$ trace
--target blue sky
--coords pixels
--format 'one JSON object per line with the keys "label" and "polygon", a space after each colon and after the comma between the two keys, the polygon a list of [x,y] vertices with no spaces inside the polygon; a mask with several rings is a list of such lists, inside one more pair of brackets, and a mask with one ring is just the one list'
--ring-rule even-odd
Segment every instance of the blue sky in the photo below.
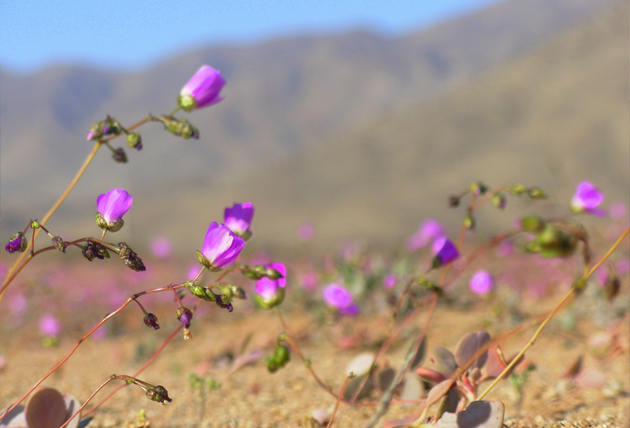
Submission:
{"label": "blue sky", "polygon": [[180,52],[210,45],[248,43],[295,34],[331,33],[359,27],[372,29],[388,35],[395,36],[468,12],[498,1],[494,0],[253,0],[208,1],[198,0],[171,2],[152,0],[125,1],[59,0],[55,1],[7,0],[0,2],[0,65],[7,71],[18,73],[34,72],[54,63],[74,63],[116,70],[139,70]]}

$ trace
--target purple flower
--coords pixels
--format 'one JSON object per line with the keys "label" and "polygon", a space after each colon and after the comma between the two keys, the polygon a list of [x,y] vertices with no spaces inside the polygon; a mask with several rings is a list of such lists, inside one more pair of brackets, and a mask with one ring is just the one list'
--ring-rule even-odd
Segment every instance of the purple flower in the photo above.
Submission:
{"label": "purple flower", "polygon": [[105,230],[113,232],[120,230],[125,222],[121,219],[129,210],[133,202],[133,198],[123,189],[112,189],[112,190],[97,197],[97,212],[98,210],[96,221],[98,226]]}
{"label": "purple flower", "polygon": [[244,240],[238,236],[223,224],[212,222],[207,231],[202,248],[200,262],[209,269],[213,271],[218,271],[224,266],[229,264],[235,261],[239,255],[245,244]]}
{"label": "purple flower", "polygon": [[441,223],[434,219],[428,218],[422,223],[417,231],[410,238],[407,242],[407,247],[409,251],[414,251],[424,247],[442,237],[445,235],[444,229]]}
{"label": "purple flower", "polygon": [[171,254],[172,250],[172,246],[170,240],[163,236],[159,236],[152,240],[151,245],[151,250],[155,256],[159,258],[164,259],[168,258]]}
{"label": "purple flower", "polygon": [[305,242],[311,241],[313,238],[315,230],[313,224],[309,223],[304,223],[299,226],[298,231],[298,236],[300,240],[300,241]]}
{"label": "purple flower", "polygon": [[494,281],[492,277],[488,271],[484,270],[480,270],[475,273],[470,279],[469,286],[472,292],[478,295],[484,295],[490,292],[494,287]]}
{"label": "purple flower", "polygon": [[432,262],[432,268],[435,268],[446,265],[456,260],[459,256],[459,252],[453,243],[449,239],[445,239],[444,243],[440,249],[437,253]]}
{"label": "purple flower", "polygon": [[206,107],[217,103],[225,99],[219,95],[223,87],[226,83],[219,71],[207,65],[203,65],[190,79],[183,87],[181,91],[178,100],[180,107],[187,111],[191,111],[195,109]]}
{"label": "purple flower", "polygon": [[48,337],[57,337],[61,331],[61,326],[59,321],[54,317],[50,315],[45,315],[40,318],[39,323],[39,329],[42,334]]}
{"label": "purple flower", "polygon": [[191,323],[193,316],[193,314],[191,310],[185,307],[179,307],[176,312],[176,316],[179,321],[183,324],[186,329],[190,328]]}
{"label": "purple flower", "polygon": [[598,190],[596,186],[593,183],[586,181],[579,183],[571,202],[571,208],[573,212],[578,213],[586,211],[598,215],[602,215],[603,211],[596,208],[604,201],[604,194]]}
{"label": "purple flower", "polygon": [[254,205],[250,202],[245,202],[241,204],[235,203],[232,208],[225,208],[224,215],[224,224],[237,235],[246,240],[251,236],[250,228],[254,212]]}
{"label": "purple flower", "polygon": [[385,276],[383,280],[383,284],[386,289],[390,289],[394,287],[396,285],[397,279],[395,274],[389,274]]}
{"label": "purple flower", "polygon": [[353,297],[348,290],[343,287],[336,284],[329,284],[324,290],[323,295],[326,303],[338,309],[344,309],[349,307],[352,303]]}
{"label": "purple flower", "polygon": [[256,286],[257,295],[255,298],[259,305],[265,309],[269,309],[282,303],[284,297],[286,281],[286,269],[284,265],[280,263],[272,263],[265,266],[268,269],[273,269],[279,272],[283,277],[274,280],[264,277],[257,281]]}
{"label": "purple flower", "polygon": [[15,253],[16,251],[23,252],[25,251],[27,246],[27,242],[23,232],[18,232],[10,237],[9,242],[5,246],[5,250],[10,253]]}
{"label": "purple flower", "polygon": [[614,201],[610,206],[610,207],[609,211],[612,218],[617,219],[622,219],[626,217],[627,215],[627,211],[626,207],[624,203],[620,201]]}

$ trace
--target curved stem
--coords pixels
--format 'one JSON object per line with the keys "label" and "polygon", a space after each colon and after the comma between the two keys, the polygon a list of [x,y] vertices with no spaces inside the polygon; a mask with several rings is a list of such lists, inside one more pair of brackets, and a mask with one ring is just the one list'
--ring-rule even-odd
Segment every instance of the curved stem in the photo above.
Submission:
{"label": "curved stem", "polygon": [[106,386],[110,382],[117,379],[121,379],[126,380],[126,376],[124,377],[120,376],[112,375],[95,390],[73,415],[68,418],[68,420],[59,428],[63,428],[67,426],[82,410],[100,390]]}

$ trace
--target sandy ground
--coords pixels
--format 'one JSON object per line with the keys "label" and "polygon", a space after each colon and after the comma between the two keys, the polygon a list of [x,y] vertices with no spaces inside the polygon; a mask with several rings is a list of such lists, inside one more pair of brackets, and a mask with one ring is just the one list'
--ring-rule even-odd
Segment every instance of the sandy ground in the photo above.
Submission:
{"label": "sandy ground", "polygon": [[[272,312],[259,311],[246,316],[235,311],[193,320],[193,341],[185,341],[179,334],[157,359],[139,378],[166,387],[174,402],[164,406],[148,401],[140,389],[132,386],[123,389],[95,412],[90,427],[135,426],[139,410],[144,409],[152,427],[291,427],[309,426],[305,423],[315,409],[331,411],[336,400],[319,387],[295,355],[287,366],[274,374],[268,373],[262,361],[243,367],[228,377],[230,369],[225,353],[238,352],[246,336],[251,335],[246,351],[261,349],[266,356],[271,352],[269,346],[281,331],[281,326]],[[529,376],[520,405],[514,389],[508,381],[501,382],[487,399],[503,401],[506,406],[505,425],[509,427],[591,427],[628,427],[630,375],[627,351],[613,358],[604,359],[585,344],[592,333],[600,330],[586,319],[578,322],[572,330],[563,329],[560,320],[551,324],[526,356],[538,368]],[[49,378],[44,384],[84,399],[112,373],[132,375],[173,330],[175,323],[167,323],[158,331],[136,328],[131,335],[85,342],[63,368]],[[340,390],[348,364],[357,354],[376,349],[365,344],[381,341],[391,319],[385,317],[367,316],[343,320],[339,323],[318,325],[311,317],[291,312],[286,317],[304,352],[321,378],[336,391]],[[4,333],[3,348],[13,350],[6,355],[8,364],[0,374],[0,405],[8,405],[23,393],[73,346],[73,338],[64,338],[56,348],[45,348],[37,341]],[[461,334],[484,327],[495,334],[510,326],[478,318],[477,311],[438,307],[429,332],[429,349],[440,344],[452,349]],[[341,427],[363,427],[376,410],[374,406],[352,407],[341,404],[333,425]],[[582,385],[603,374],[604,380],[594,387],[580,386],[561,378],[567,367],[580,355],[584,357]],[[221,388],[207,393],[204,405],[187,380],[191,372],[221,382]],[[400,418],[418,412],[418,405],[393,404],[382,421]],[[502,346],[510,354],[529,340],[530,330],[505,341]],[[357,335],[364,337],[364,344],[351,349],[341,349],[337,346],[340,336]],[[387,354],[387,361],[394,368],[399,367],[407,345],[402,343]],[[95,403],[113,388],[108,387],[95,398]],[[627,322],[623,322],[623,340],[627,341]],[[420,329],[422,314],[412,328]]]}

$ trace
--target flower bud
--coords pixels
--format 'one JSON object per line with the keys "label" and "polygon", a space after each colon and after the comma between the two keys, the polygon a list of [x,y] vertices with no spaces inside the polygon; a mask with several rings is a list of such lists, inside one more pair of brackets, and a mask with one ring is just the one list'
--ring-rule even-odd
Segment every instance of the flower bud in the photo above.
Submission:
{"label": "flower bud", "polygon": [[142,143],[142,139],[139,133],[135,131],[128,133],[126,137],[126,138],[128,146],[135,149],[139,151],[142,150],[143,146]]}
{"label": "flower bud", "polygon": [[543,230],[545,226],[545,222],[541,218],[537,216],[527,216],[520,219],[522,229],[528,232],[535,233],[539,233]]}
{"label": "flower bud", "polygon": [[148,327],[152,327],[156,330],[160,328],[159,324],[157,323],[158,319],[157,316],[151,313],[147,313],[144,318],[144,322]]}
{"label": "flower bud", "polygon": [[146,269],[141,258],[126,244],[126,243],[122,242],[118,244],[119,249],[118,254],[120,259],[124,261],[125,265],[137,272],[145,271]]}
{"label": "flower bud", "polygon": [[113,151],[112,157],[115,162],[120,163],[127,163],[128,159],[126,154],[123,148],[118,148]]}
{"label": "flower bud", "polygon": [[27,249],[27,241],[25,237],[23,232],[18,232],[11,236],[8,243],[5,245],[5,250],[10,253],[15,253],[16,251],[23,252]]}
{"label": "flower bud", "polygon": [[493,195],[492,199],[492,203],[496,208],[500,209],[504,209],[506,205],[506,200],[505,196],[501,193],[497,193]]}
{"label": "flower bud", "polygon": [[203,108],[218,103],[224,99],[219,95],[223,87],[226,83],[219,71],[207,65],[203,65],[199,69],[183,87],[177,100],[180,107],[186,111],[189,112],[197,108]]}
{"label": "flower bud", "polygon": [[192,138],[197,139],[199,138],[199,133],[198,129],[191,124],[186,118],[181,118],[178,120],[167,119],[162,117],[154,118],[164,123],[165,129],[172,133],[173,135],[182,137],[186,139]]}
{"label": "flower bud", "polygon": [[63,253],[67,252],[66,251],[66,244],[62,238],[58,236],[54,236],[52,239],[52,242],[53,244],[57,249]]}
{"label": "flower bud", "polygon": [[460,201],[460,197],[456,196],[450,196],[449,199],[449,206],[454,208],[455,207],[459,206]]}
{"label": "flower bud", "polygon": [[187,329],[190,328],[191,322],[193,317],[193,313],[188,308],[184,307],[179,307],[176,312],[176,316],[177,318]]}
{"label": "flower bud", "polygon": [[226,296],[222,295],[215,295],[216,299],[215,302],[220,308],[227,309],[230,313],[233,311],[232,300]]}
{"label": "flower bud", "polygon": [[528,195],[533,199],[543,199],[547,198],[547,194],[541,189],[537,187],[534,187],[527,190]]}
{"label": "flower bud", "polygon": [[446,239],[442,247],[438,252],[434,258],[432,262],[432,268],[437,268],[443,266],[452,262],[459,257],[459,252],[455,246],[450,240]]}
{"label": "flower bud", "polygon": [[487,186],[480,182],[476,182],[471,184],[470,188],[470,192],[476,195],[484,195],[488,190]]}
{"label": "flower bud", "polygon": [[216,297],[212,291],[208,287],[204,287],[196,284],[192,281],[188,281],[185,285],[191,294],[206,301],[216,301]]}
{"label": "flower bud", "polygon": [[173,400],[168,397],[168,392],[162,385],[158,385],[151,389],[147,389],[146,396],[152,401],[158,402],[161,404],[166,404],[165,401],[171,402]]}
{"label": "flower bud", "polygon": [[522,184],[512,184],[507,187],[507,190],[512,194],[516,196],[518,196],[528,191],[527,187]]}
{"label": "flower bud", "polygon": [[467,214],[464,219],[463,223],[466,228],[469,229],[474,229],[475,227],[475,222],[474,218],[471,214]]}
{"label": "flower bud", "polygon": [[620,279],[616,276],[609,276],[606,281],[604,285],[604,295],[608,302],[612,302],[618,294],[620,290]]}

